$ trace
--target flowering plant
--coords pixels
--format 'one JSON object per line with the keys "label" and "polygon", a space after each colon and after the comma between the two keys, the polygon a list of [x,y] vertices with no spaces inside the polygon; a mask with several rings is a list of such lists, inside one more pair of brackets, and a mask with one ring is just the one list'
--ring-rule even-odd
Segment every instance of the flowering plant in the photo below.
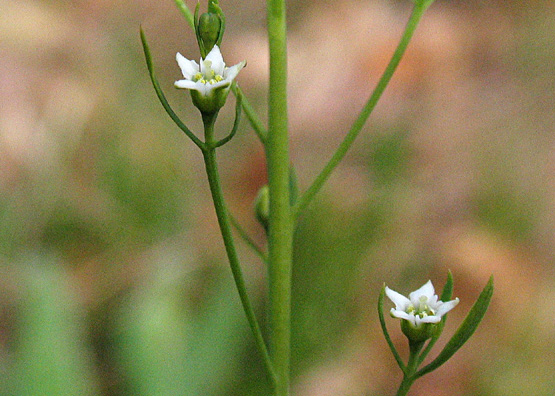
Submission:
{"label": "flowering plant", "polygon": [[[419,370],[420,366],[442,333],[446,320],[446,314],[460,302],[458,298],[450,301],[453,290],[453,278],[450,272],[440,300],[435,293],[431,280],[417,290],[410,293],[408,298],[384,286],[381,291],[378,303],[378,310],[381,326],[386,340],[397,362],[403,373],[403,379],[396,396],[405,396],[415,380],[436,369],[452,357],[473,334],[486,312],[493,294],[493,275],[486,285],[464,321],[456,332],[437,357],[430,363]],[[401,318],[401,327],[409,342],[409,358],[406,365],[403,361],[392,342],[386,326],[383,311],[384,294],[388,296],[397,306],[390,311],[392,317]],[[441,300],[450,300],[446,303]]]}
{"label": "flowering plant", "polygon": [[[151,80],[159,100],[168,114],[176,124],[201,150],[216,214],[225,248],[241,302],[272,387],[272,396],[288,396],[290,387],[291,325],[291,289],[293,234],[300,215],[313,199],[350,148],[362,129],[392,77],[422,16],[434,0],[414,0],[414,8],[398,46],[377,85],[336,151],[306,190],[299,194],[289,152],[287,92],[287,61],[285,0],[267,0],[270,65],[268,116],[267,127],[259,118],[235,81],[245,62],[227,68],[220,50],[226,20],[217,0],[208,0],[208,11],[200,16],[198,4],[193,16],[182,0],[175,1],[195,32],[201,55],[200,63],[187,59],[178,53],[176,58],[184,78],[175,82],[175,87],[190,90],[193,104],[200,110],[204,126],[204,139],[200,138],[187,127],[170,106],[155,75],[149,48],[144,33],[141,28],[141,39]],[[431,281],[406,297],[384,286],[379,298],[378,313],[384,336],[404,376],[397,395],[405,396],[415,380],[446,362],[472,335],[486,311],[493,292],[493,278],[486,286],[461,326],[434,361],[419,370],[424,359],[442,333],[447,313],[459,303],[458,299],[451,300],[453,281],[450,273],[441,298],[436,295]],[[265,150],[269,184],[261,189],[255,202],[256,216],[266,230],[268,250],[259,247],[230,215],[224,199],[216,158],[216,150],[231,140],[237,131],[242,111],[246,113],[249,121]],[[268,322],[270,338],[265,340],[247,292],[232,232],[233,225],[239,234],[267,265],[269,304]],[[391,311],[392,316],[401,319],[401,329],[408,338],[410,355],[407,364],[403,362],[388,333],[383,315],[383,299],[386,294],[396,305]],[[225,104],[230,90],[236,96],[235,119],[231,132],[220,140],[215,137],[214,125],[219,111]]]}

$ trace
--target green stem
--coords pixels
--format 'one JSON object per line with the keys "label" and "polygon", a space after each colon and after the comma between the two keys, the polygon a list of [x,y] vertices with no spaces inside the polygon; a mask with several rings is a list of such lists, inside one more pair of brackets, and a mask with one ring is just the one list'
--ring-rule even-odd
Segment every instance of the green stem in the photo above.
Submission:
{"label": "green stem", "polygon": [[214,134],[214,123],[217,115],[209,116],[202,115],[205,128],[205,148],[202,150],[209,184],[219,225],[230,265],[243,308],[247,317],[248,322],[255,339],[257,347],[263,358],[263,361],[273,386],[276,384],[276,377],[269,354],[251,303],[248,296],[245,283],[236,250],[231,229],[231,225],[221,186],[217,164]]}
{"label": "green stem", "polygon": [[287,56],[286,33],[286,12],[284,0],[267,0],[267,17],[270,59],[269,84],[268,133],[266,147],[270,201],[269,232],[268,238],[269,256],[268,276],[269,286],[269,303],[270,351],[277,379],[276,396],[289,396],[290,359],[291,274],[292,270],[293,219],[290,202],[289,177],[290,167],[288,132],[287,99]]}
{"label": "green stem", "polygon": [[415,379],[406,375],[404,375],[403,379],[397,392],[396,396],[406,396]]}
{"label": "green stem", "polygon": [[262,248],[253,240],[247,232],[241,225],[235,217],[230,214],[229,216],[231,223],[236,230],[239,235],[244,241],[259,257],[264,263],[267,263],[267,258],[266,254]]}
{"label": "green stem", "polygon": [[254,109],[251,105],[238,85],[234,84],[231,89],[236,96],[242,96],[242,107],[248,119],[251,126],[255,132],[262,144],[265,145],[267,140],[267,131],[259,117]]}
{"label": "green stem", "polygon": [[378,83],[358,117],[332,157],[305,193],[300,198],[294,208],[294,214],[296,218],[306,207],[311,201],[327,180],[332,172],[344,157],[363,127],[375,107],[393,75],[404,53],[427,6],[419,3],[415,5],[412,12],[402,37],[390,61]]}
{"label": "green stem", "polygon": [[418,368],[419,362],[419,354],[423,347],[426,342],[415,342],[409,341],[409,345],[410,351],[409,360],[407,364],[403,379],[397,392],[397,396],[406,396],[409,390],[416,378],[415,374]]}
{"label": "green stem", "polygon": [[197,138],[193,132],[183,123],[170,106],[163,92],[155,75],[149,47],[144,32],[141,26],[140,31],[140,36],[150,77],[156,93],[160,101],[167,113],[181,130],[202,150],[204,149],[204,142]]}

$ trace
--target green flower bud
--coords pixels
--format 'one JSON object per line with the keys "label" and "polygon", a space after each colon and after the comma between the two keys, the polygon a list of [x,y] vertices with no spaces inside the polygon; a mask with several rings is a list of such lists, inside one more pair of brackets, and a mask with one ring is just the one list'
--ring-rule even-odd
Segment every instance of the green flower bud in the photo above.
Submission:
{"label": "green flower bud", "polygon": [[269,197],[269,189],[268,185],[263,185],[265,186],[261,187],[255,199],[255,214],[257,219],[264,228],[267,233],[269,229],[270,202]]}
{"label": "green flower bud", "polygon": [[220,30],[222,24],[221,19],[219,15],[212,13],[208,12],[201,15],[198,21],[197,30],[197,34],[200,39],[199,46],[201,41],[203,46],[205,51],[207,55],[217,43],[218,44]]}
{"label": "green flower bud", "polygon": [[208,12],[204,13],[199,17],[199,10],[200,4],[197,4],[194,17],[194,26],[197,39],[202,58],[205,59],[215,45],[220,46],[225,29],[225,17],[216,0],[210,0],[208,3]]}

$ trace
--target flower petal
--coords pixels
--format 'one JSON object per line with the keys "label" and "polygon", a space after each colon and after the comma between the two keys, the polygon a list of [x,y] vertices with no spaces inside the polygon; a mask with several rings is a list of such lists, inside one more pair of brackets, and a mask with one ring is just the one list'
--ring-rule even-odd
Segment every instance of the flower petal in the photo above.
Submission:
{"label": "flower petal", "polygon": [[432,297],[428,299],[427,303],[430,308],[434,310],[437,310],[438,306],[441,305],[441,301],[438,302],[439,297],[437,295],[433,295]]}
{"label": "flower petal", "polygon": [[217,75],[223,75],[225,64],[219,48],[216,44],[204,60],[205,62],[210,61],[211,63],[211,67]]}
{"label": "flower petal", "polygon": [[420,299],[423,296],[427,297],[426,298],[426,302],[433,298],[434,294],[434,288],[432,283],[429,279],[429,281],[417,290],[410,293],[409,296],[410,301],[412,302],[415,307],[419,307]]}
{"label": "flower petal", "polygon": [[195,61],[189,60],[183,56],[178,52],[176,55],[176,59],[179,66],[185,79],[192,80],[194,75],[199,72],[199,66]]}
{"label": "flower petal", "polygon": [[224,70],[224,78],[227,80],[233,81],[238,74],[241,70],[246,64],[246,60],[241,62],[231,67]]}
{"label": "flower petal", "polygon": [[201,93],[201,95],[206,96],[204,97],[210,96],[213,88],[213,85],[200,83],[198,84],[198,88],[196,88],[197,91]]}
{"label": "flower petal", "polygon": [[179,80],[174,83],[175,88],[187,89],[196,90],[201,90],[204,84],[199,83],[191,81],[192,80]]}
{"label": "flower petal", "polygon": [[417,324],[422,323],[437,323],[441,321],[441,317],[436,315],[432,315],[434,316],[426,316],[422,318],[421,318],[418,316],[416,316],[416,322]]}
{"label": "flower petal", "polygon": [[441,317],[451,310],[459,303],[459,299],[457,298],[455,299],[444,303],[440,305],[437,311],[435,315]]}
{"label": "flower petal", "polygon": [[214,90],[219,90],[223,88],[227,87],[231,85],[231,81],[226,80],[222,80],[222,81],[214,83],[215,84],[207,84],[211,91]]}
{"label": "flower petal", "polygon": [[407,320],[412,322],[415,323],[415,315],[413,314],[409,314],[404,311],[399,310],[395,310],[393,307],[390,312],[391,316],[395,317],[396,318]]}
{"label": "flower petal", "polygon": [[396,305],[396,310],[405,311],[406,311],[407,306],[411,304],[411,301],[404,296],[397,292],[391,289],[386,286],[385,289],[386,294],[391,301]]}

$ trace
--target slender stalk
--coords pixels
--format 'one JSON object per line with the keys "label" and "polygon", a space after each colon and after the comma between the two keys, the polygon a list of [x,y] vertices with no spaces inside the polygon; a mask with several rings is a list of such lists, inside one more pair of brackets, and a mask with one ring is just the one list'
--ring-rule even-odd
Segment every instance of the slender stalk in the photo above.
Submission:
{"label": "slender stalk", "polygon": [[293,221],[290,203],[289,179],[290,165],[288,133],[287,98],[287,61],[285,0],[267,0],[267,16],[270,58],[269,89],[268,132],[266,147],[270,200],[269,234],[268,238],[269,254],[269,302],[270,352],[277,379],[276,396],[289,396],[291,288],[293,225]]}
{"label": "slender stalk", "polygon": [[233,226],[236,230],[239,235],[245,242],[259,257],[264,263],[267,263],[267,257],[265,252],[250,236],[247,232],[241,225],[235,217],[229,214],[229,218]]}
{"label": "slender stalk", "polygon": [[234,84],[231,89],[236,96],[242,96],[242,107],[248,119],[251,126],[255,132],[262,144],[265,145],[267,138],[267,131],[259,117],[254,109],[248,100],[245,96],[240,87],[236,84]]}
{"label": "slender stalk", "polygon": [[306,207],[311,201],[327,180],[332,172],[344,157],[363,127],[375,107],[393,75],[404,53],[427,6],[417,2],[414,7],[402,37],[390,61],[378,83],[358,117],[332,157],[305,193],[300,198],[294,208],[294,214],[296,218]]}
{"label": "slender stalk", "polygon": [[214,132],[214,123],[217,116],[207,117],[203,115],[203,119],[205,127],[205,148],[202,150],[209,184],[219,225],[232,272],[239,296],[258,349],[262,356],[263,361],[273,386],[275,387],[276,381],[276,377],[269,354],[251,303],[248,296],[244,279],[237,254],[233,238],[229,217],[224,199],[217,165]]}
{"label": "slender stalk", "polygon": [[141,26],[140,33],[141,40],[150,77],[156,93],[160,101],[167,113],[175,123],[201,150],[204,149],[204,143],[198,138],[195,135],[180,119],[173,110],[169,104],[160,86],[155,74],[149,47],[144,32]]}
{"label": "slender stalk", "polygon": [[419,354],[423,347],[426,342],[413,342],[409,341],[409,345],[410,351],[409,360],[407,364],[403,379],[397,392],[397,396],[406,396],[410,388],[417,377],[415,376],[419,363]]}
{"label": "slender stalk", "polygon": [[379,319],[383,334],[390,349],[401,370],[406,374],[407,369],[401,357],[397,351],[392,341],[387,328],[384,317],[383,310],[383,302],[385,295],[385,283],[381,290],[378,301],[378,311]]}

